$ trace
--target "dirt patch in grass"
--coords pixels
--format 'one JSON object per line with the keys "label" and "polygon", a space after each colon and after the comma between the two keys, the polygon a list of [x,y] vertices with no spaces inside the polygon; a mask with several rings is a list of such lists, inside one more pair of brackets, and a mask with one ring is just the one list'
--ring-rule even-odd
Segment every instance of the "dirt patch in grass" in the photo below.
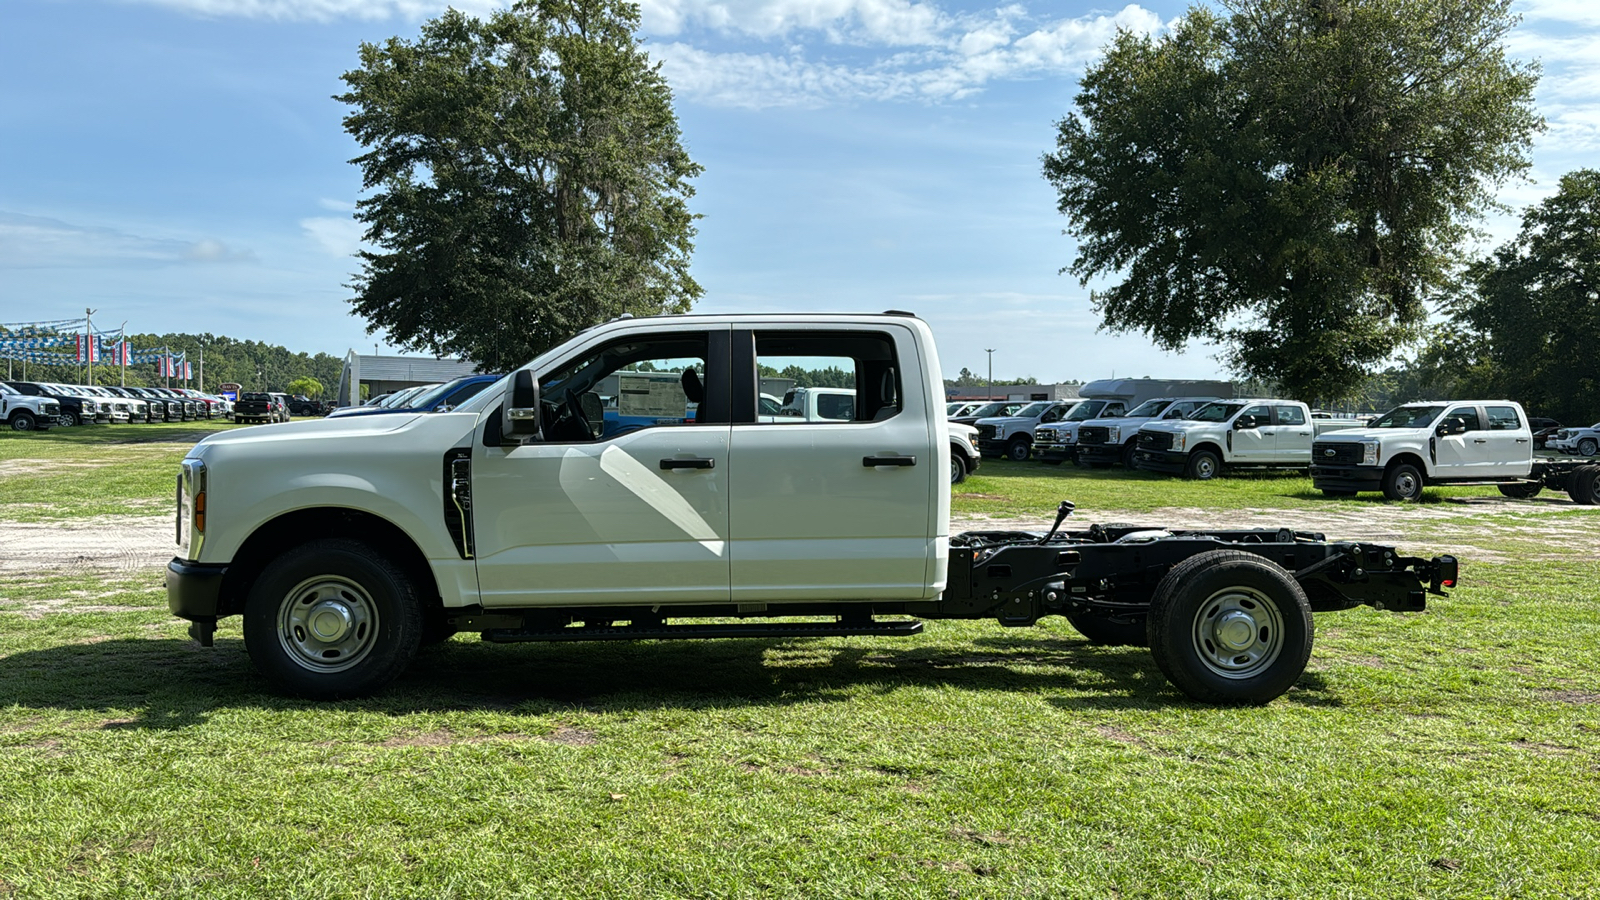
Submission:
{"label": "dirt patch in grass", "polygon": [[380,742],[378,746],[388,749],[419,747],[435,747],[448,746],[461,742],[461,738],[449,730],[442,729],[423,733],[413,733],[395,736]]}
{"label": "dirt patch in grass", "polygon": [[1600,704],[1600,693],[1589,692],[1577,690],[1549,690],[1540,692],[1545,699],[1555,702],[1583,705],[1591,705]]}
{"label": "dirt patch in grass", "polygon": [[82,572],[127,571],[162,567],[175,553],[173,519],[169,516],[100,516],[79,521],[36,523],[0,522],[0,573],[35,573],[70,574]]}
{"label": "dirt patch in grass", "polygon": [[560,726],[554,731],[542,736],[541,739],[547,742],[568,746],[590,746],[598,743],[599,739],[597,734],[591,731],[565,726]]}

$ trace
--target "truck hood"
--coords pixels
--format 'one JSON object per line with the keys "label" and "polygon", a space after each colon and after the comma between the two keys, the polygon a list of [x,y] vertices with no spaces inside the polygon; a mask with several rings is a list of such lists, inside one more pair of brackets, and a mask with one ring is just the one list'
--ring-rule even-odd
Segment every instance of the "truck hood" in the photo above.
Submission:
{"label": "truck hood", "polygon": [[1385,429],[1363,428],[1352,428],[1329,431],[1317,436],[1317,442],[1351,442],[1367,440],[1379,440],[1385,437],[1393,438],[1404,437],[1414,438],[1420,434],[1430,433],[1431,429],[1389,428]]}
{"label": "truck hood", "polygon": [[334,419],[321,419],[244,428],[214,434],[202,439],[188,455],[195,458],[203,458],[209,449],[217,447],[238,447],[293,442],[297,448],[308,441],[323,441],[397,431],[419,418],[421,413],[407,415],[345,417]]}

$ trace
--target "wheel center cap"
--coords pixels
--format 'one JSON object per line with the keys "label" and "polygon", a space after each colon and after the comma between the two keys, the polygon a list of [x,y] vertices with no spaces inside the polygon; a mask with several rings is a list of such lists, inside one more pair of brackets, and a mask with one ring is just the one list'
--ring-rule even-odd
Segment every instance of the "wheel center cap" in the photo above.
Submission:
{"label": "wheel center cap", "polygon": [[349,631],[353,623],[350,611],[342,604],[332,601],[321,601],[313,609],[308,619],[309,628],[320,642],[335,642],[343,638]]}
{"label": "wheel center cap", "polygon": [[1231,650],[1241,651],[1255,643],[1255,622],[1247,614],[1237,611],[1232,611],[1223,615],[1213,630],[1218,643]]}

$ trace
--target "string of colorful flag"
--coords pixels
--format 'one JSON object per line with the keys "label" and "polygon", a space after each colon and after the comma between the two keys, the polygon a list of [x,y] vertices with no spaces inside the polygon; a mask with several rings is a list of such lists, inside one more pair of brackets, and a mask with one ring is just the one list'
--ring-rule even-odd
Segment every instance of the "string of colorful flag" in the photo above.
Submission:
{"label": "string of colorful flag", "polygon": [[87,333],[86,319],[0,325],[0,357],[40,364],[67,365],[94,363],[123,366],[156,362],[158,376],[192,380],[193,369],[186,352],[172,353],[168,347],[134,349],[122,330]]}

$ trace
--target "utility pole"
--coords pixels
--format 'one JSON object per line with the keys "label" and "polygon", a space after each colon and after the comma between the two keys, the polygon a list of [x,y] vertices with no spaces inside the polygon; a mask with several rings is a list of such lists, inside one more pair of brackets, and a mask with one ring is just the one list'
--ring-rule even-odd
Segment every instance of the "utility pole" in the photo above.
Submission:
{"label": "utility pole", "polygon": [[86,307],[85,328],[85,339],[84,350],[86,366],[86,384],[93,386],[92,369],[92,364],[94,356],[94,339],[90,317],[98,311]]}
{"label": "utility pole", "polygon": [[119,340],[116,352],[120,371],[120,386],[126,387],[126,370],[128,354],[126,332],[126,319],[119,329]]}
{"label": "utility pole", "polygon": [[984,351],[988,354],[988,371],[987,388],[989,395],[988,399],[993,400],[993,374],[992,355],[996,350],[993,348],[989,348]]}

